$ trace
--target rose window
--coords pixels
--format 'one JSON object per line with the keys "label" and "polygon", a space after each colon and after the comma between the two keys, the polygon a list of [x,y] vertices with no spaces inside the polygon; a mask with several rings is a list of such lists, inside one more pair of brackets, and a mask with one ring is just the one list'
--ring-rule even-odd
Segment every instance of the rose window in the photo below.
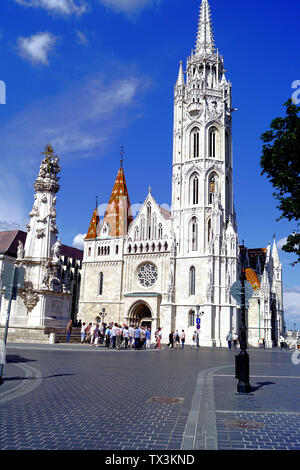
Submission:
{"label": "rose window", "polygon": [[155,265],[149,263],[143,265],[139,268],[138,275],[138,279],[141,285],[145,287],[150,287],[154,285],[158,277],[158,273],[157,268]]}

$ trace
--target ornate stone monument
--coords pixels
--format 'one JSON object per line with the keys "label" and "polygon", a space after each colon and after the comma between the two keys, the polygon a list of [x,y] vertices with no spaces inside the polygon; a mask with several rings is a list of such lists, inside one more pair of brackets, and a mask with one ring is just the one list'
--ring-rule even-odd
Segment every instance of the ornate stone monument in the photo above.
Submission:
{"label": "ornate stone monument", "polygon": [[[34,184],[35,191],[33,208],[29,215],[31,220],[27,226],[27,236],[25,246],[19,243],[16,263],[25,267],[25,275],[24,288],[19,290],[17,300],[13,302],[10,321],[10,328],[19,327],[27,330],[25,335],[29,340],[31,335],[28,330],[43,329],[50,327],[60,327],[65,326],[70,317],[71,301],[71,295],[68,289],[68,282],[62,274],[62,263],[60,257],[61,240],[57,240],[56,209],[56,195],[60,188],[58,175],[61,169],[59,165],[59,158],[55,155],[51,145],[46,145],[38,176]],[[4,316],[7,307],[6,302],[3,302],[1,307],[1,320]]]}

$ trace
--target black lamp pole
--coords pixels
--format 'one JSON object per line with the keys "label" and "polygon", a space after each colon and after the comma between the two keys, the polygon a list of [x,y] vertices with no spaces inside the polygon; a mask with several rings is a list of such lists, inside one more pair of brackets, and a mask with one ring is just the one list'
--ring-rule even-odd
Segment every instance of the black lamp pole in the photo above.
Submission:
{"label": "black lamp pole", "polygon": [[245,287],[246,275],[245,271],[246,267],[245,256],[244,250],[241,254],[241,274],[240,278],[241,284],[241,303],[240,330],[240,354],[236,358],[236,380],[238,378],[237,393],[244,394],[251,393],[251,387],[249,377],[249,356],[247,352],[247,340],[246,317],[246,310]]}

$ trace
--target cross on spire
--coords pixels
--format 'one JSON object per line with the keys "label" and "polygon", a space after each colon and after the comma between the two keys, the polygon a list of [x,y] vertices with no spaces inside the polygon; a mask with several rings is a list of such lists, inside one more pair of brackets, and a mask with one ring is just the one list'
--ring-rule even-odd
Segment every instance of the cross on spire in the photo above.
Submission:
{"label": "cross on spire", "polygon": [[45,159],[47,164],[49,173],[50,173],[50,168],[51,170],[50,163],[50,157],[54,156],[54,152],[51,144],[47,144],[45,147],[45,151],[40,154],[45,155]]}
{"label": "cross on spire", "polygon": [[123,144],[121,147],[121,153],[120,151],[121,158],[120,162],[121,164],[121,168],[123,165],[123,157],[125,153]]}

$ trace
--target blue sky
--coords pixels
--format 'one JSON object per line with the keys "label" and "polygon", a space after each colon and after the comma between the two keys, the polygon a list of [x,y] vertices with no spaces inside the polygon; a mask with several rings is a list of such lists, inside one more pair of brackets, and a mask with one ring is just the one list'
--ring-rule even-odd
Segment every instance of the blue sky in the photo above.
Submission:
{"label": "blue sky", "polygon": [[[118,169],[120,148],[123,144],[126,150],[124,165],[131,204],[143,202],[151,184],[153,196],[159,204],[170,204],[173,118],[173,89],[178,73],[179,60],[185,62],[195,44],[200,0],[2,0],[0,8],[0,79],[7,83],[6,105],[0,105],[0,230],[24,227],[33,203],[33,183],[38,171],[41,151],[50,140],[61,159],[61,190],[58,196],[58,225],[63,242],[72,245],[74,237],[87,232],[97,194],[100,204],[107,204]],[[216,45],[224,58],[228,78],[233,84],[233,105],[239,109],[234,115],[233,129],[235,202],[240,238],[251,248],[266,246],[275,233],[279,244],[296,226],[285,221],[276,222],[278,214],[271,184],[260,174],[261,134],[268,129],[272,119],[284,113],[283,103],[293,94],[292,83],[300,78],[299,32],[299,1],[255,0],[251,2],[211,0],[212,18]],[[300,325],[300,267],[290,267],[293,257],[279,251],[284,270],[284,292],[287,326]]]}

